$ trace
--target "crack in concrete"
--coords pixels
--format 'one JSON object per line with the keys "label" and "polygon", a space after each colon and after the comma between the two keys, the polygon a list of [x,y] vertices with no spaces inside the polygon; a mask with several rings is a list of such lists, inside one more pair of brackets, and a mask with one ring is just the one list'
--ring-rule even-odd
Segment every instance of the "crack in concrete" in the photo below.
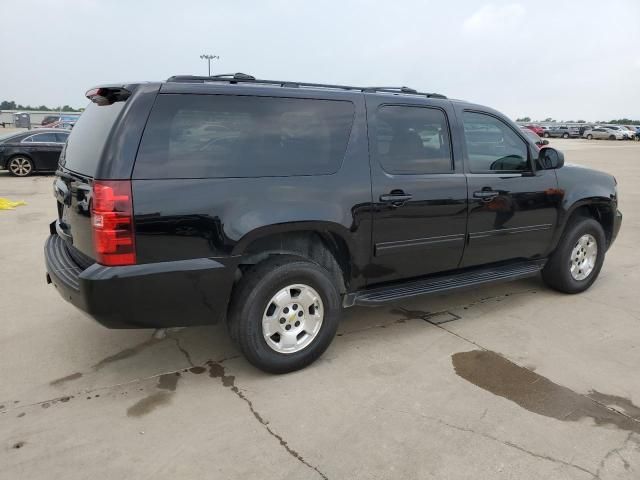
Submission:
{"label": "crack in concrete", "polygon": [[616,455],[622,460],[625,470],[631,470],[631,467],[628,461],[622,456],[620,452],[625,449],[631,440],[633,436],[633,432],[629,432],[622,444],[622,445],[613,448],[606,453],[600,462],[596,473],[599,476],[605,468],[607,460],[612,456]]}
{"label": "crack in concrete", "polygon": [[178,337],[173,337],[167,334],[167,338],[168,338],[174,341],[178,349],[184,356],[190,366],[191,367],[192,367],[196,366],[192,360],[192,359],[187,349],[182,346]]}
{"label": "crack in concrete", "polygon": [[534,452],[522,446],[510,441],[501,439],[492,435],[469,428],[450,423],[438,418],[428,416],[418,412],[413,413],[400,410],[391,410],[389,411],[410,415],[417,415],[423,418],[443,425],[458,431],[474,434],[486,439],[499,443],[503,445],[517,450],[530,456],[535,458],[552,462],[561,465],[579,470],[590,475],[595,479],[600,479],[599,474],[591,471],[579,465],[569,462],[547,455]]}
{"label": "crack in concrete", "polygon": [[286,451],[290,455],[300,462],[320,475],[324,480],[328,480],[327,475],[322,472],[319,468],[311,464],[302,457],[298,452],[291,448],[289,444],[281,435],[277,433],[269,426],[269,422],[255,409],[252,402],[246,396],[235,384],[235,376],[226,375],[224,366],[217,362],[210,361],[206,363],[210,366],[209,372],[210,378],[220,378],[221,382],[224,387],[228,388],[239,398],[246,403],[250,411],[256,419],[265,429],[271,436],[273,436]]}

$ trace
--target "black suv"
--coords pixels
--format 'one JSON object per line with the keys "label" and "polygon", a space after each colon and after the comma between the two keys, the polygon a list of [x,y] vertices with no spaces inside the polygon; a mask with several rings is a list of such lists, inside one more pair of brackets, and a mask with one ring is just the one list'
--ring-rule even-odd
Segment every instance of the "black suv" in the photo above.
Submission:
{"label": "black suv", "polygon": [[367,88],[262,80],[238,74],[215,77],[174,76],[165,82],[102,86],[86,93],[91,102],[73,130],[61,158],[54,185],[58,213],[45,246],[47,277],[65,298],[104,325],[115,328],[155,328],[210,324],[226,318],[231,336],[251,363],[268,372],[286,372],[305,367],[321,355],[334,337],[343,308],[358,305],[375,306],[423,294],[434,294],[541,273],[548,286],[567,293],[582,292],[596,280],[606,253],[621,227],[615,179],[609,174],[565,165],[562,153],[546,146],[539,151],[512,121],[492,109],[406,88]]}

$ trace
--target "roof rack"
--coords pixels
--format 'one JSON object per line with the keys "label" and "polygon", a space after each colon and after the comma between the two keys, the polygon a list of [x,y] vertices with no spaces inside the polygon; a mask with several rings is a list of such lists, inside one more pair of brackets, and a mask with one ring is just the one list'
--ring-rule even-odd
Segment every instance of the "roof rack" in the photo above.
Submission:
{"label": "roof rack", "polygon": [[416,95],[425,96],[429,98],[433,98],[448,99],[445,95],[434,93],[420,92],[416,90],[405,86],[400,87],[366,87],[361,90],[364,92],[370,92],[393,93],[398,93]]}
{"label": "roof rack", "polygon": [[404,94],[424,96],[428,98],[433,98],[446,99],[447,97],[443,94],[419,92],[414,89],[405,86],[399,87],[362,87],[352,86],[289,81],[257,79],[253,76],[238,72],[233,74],[222,74],[210,76],[176,75],[168,78],[166,82],[202,83],[215,82],[227,82],[231,84],[246,83],[268,85],[274,85],[291,88],[321,88],[351,91],[359,91],[365,93],[381,93]]}

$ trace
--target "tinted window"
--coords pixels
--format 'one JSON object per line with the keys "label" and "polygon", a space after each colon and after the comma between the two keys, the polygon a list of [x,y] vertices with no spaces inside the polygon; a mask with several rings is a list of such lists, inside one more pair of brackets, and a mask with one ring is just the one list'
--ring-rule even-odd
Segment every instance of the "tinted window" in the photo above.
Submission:
{"label": "tinted window", "polygon": [[42,134],[36,134],[24,140],[26,142],[49,143],[55,143],[56,141],[56,137],[54,133],[44,133]]}
{"label": "tinted window", "polygon": [[90,176],[94,176],[101,155],[106,143],[107,138],[126,102],[116,102],[111,105],[101,106],[90,103],[75,125],[69,137],[63,153],[60,158],[60,164],[71,170]]}
{"label": "tinted window", "polygon": [[158,96],[143,135],[135,167],[135,178],[188,178],[281,176],[331,174],[339,169],[345,153],[353,120],[354,108],[352,102],[270,97],[207,95],[171,95]]}
{"label": "tinted window", "polygon": [[375,135],[376,152],[378,160],[385,171],[394,174],[422,174],[447,172],[452,170],[452,161],[447,120],[443,111],[433,108],[402,106],[383,106],[378,111]]}
{"label": "tinted window", "polygon": [[69,134],[67,133],[57,133],[55,134],[56,138],[56,141],[59,143],[64,143],[67,141]]}
{"label": "tinted window", "polygon": [[529,170],[528,159],[528,144],[506,124],[498,119],[489,115],[471,112],[464,112],[463,119],[467,152],[471,171],[476,173],[500,171],[520,171]]}

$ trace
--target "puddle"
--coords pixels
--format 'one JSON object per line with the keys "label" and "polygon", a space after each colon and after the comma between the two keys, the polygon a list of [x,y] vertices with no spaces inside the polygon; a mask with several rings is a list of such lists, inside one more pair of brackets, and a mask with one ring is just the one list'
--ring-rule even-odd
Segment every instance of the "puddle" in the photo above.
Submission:
{"label": "puddle", "polygon": [[223,386],[235,388],[234,383],[235,385],[235,376],[227,375],[225,373],[225,369],[221,364],[213,362],[209,362],[209,376],[212,378],[221,378]]}
{"label": "puddle", "polygon": [[78,372],[59,378],[50,382],[50,385],[53,386],[59,385],[67,382],[75,380],[80,378],[84,375],[83,374],[79,372]]}
{"label": "puddle", "polygon": [[142,399],[127,409],[127,416],[134,417],[139,417],[150,413],[157,408],[161,406],[169,403],[173,394],[168,392],[156,392]]}
{"label": "puddle", "polygon": [[[640,419],[640,408],[627,399],[591,391],[588,397],[577,393],[564,386],[559,385],[540,375],[517,365],[491,351],[474,350],[452,354],[452,361],[456,374],[480,388],[511,401],[530,412],[564,421],[577,422],[585,419],[592,420],[597,426],[608,426],[635,433],[640,433],[640,422],[633,419]],[[604,405],[617,407],[623,414],[612,411]]]}
{"label": "puddle", "polygon": [[595,401],[615,410],[619,411],[639,421],[640,421],[640,408],[632,403],[629,399],[618,396],[605,394],[595,391],[591,391],[587,396]]}
{"label": "puddle", "polygon": [[176,390],[177,384],[180,377],[180,372],[165,374],[159,376],[158,381],[157,388],[165,390],[174,391]]}

